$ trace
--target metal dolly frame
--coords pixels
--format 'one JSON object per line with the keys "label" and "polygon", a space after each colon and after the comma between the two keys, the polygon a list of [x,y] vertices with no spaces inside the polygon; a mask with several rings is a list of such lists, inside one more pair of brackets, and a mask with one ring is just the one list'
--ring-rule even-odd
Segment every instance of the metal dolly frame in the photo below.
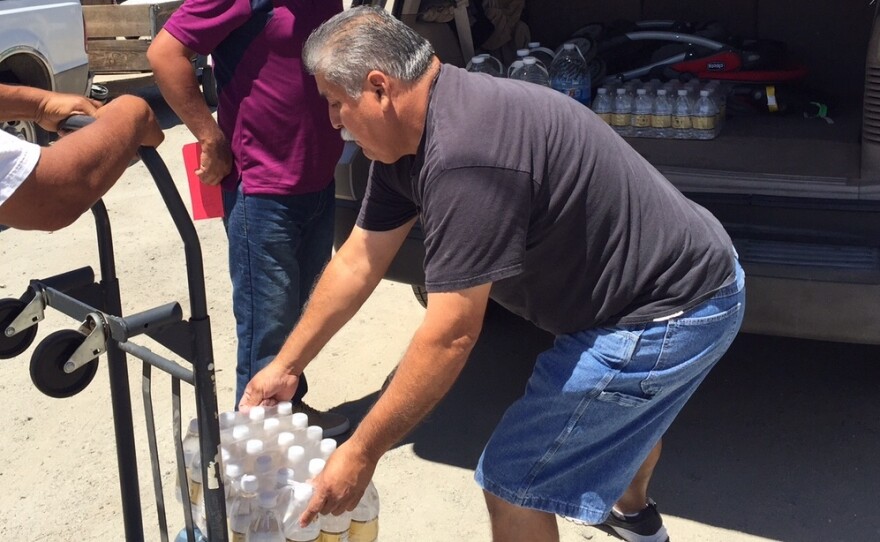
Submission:
{"label": "metal dolly frame", "polygon": [[[184,381],[194,387],[200,438],[200,452],[208,541],[228,542],[224,489],[220,461],[220,438],[210,321],[208,315],[201,247],[193,223],[165,164],[155,148],[141,147],[137,153],[152,176],[184,244],[191,317],[184,322],[179,302],[171,302],[125,317],[121,315],[121,297],[116,271],[110,223],[106,208],[100,200],[91,208],[96,224],[101,280],[96,282],[92,267],[85,267],[40,280],[32,280],[21,298],[0,299],[0,359],[14,358],[28,348],[36,336],[38,322],[43,319],[45,309],[51,307],[82,323],[78,330],[61,330],[47,336],[35,349],[30,364],[31,377],[38,389],[53,397],[69,397],[85,389],[97,372],[97,357],[106,351],[126,541],[144,541],[144,533],[126,353],[143,360],[142,392],[161,540],[167,542],[168,533],[153,413],[151,373],[153,366],[171,375],[173,424],[178,477],[181,481],[181,494],[188,540],[196,541],[183,454],[181,431],[180,382]],[[131,341],[137,335],[146,335],[191,364],[191,370]],[[66,129],[77,129],[91,122],[90,117],[73,117],[65,125]]]}

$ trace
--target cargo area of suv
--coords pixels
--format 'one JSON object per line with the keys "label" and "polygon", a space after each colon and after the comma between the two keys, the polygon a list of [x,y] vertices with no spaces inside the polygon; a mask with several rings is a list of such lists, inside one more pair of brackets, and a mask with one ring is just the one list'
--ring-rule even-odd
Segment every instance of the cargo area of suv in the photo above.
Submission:
{"label": "cargo area of suv", "polygon": [[[728,114],[722,132],[712,141],[628,138],[628,142],[668,177],[679,189],[717,215],[733,238],[747,275],[748,293],[744,331],[823,340],[880,344],[880,28],[876,26],[877,3],[866,0],[814,0],[806,3],[789,0],[622,0],[610,3],[585,0],[527,1],[521,16],[533,39],[554,49],[584,25],[647,20],[717,22],[739,37],[780,42],[807,69],[805,78],[778,87],[827,106],[827,119],[814,117],[794,108],[783,113]],[[368,165],[363,156],[354,151],[337,170],[337,243],[343,241],[354,222],[367,179]],[[462,47],[453,23],[418,22],[419,2],[399,1],[387,8],[430,40],[443,62],[464,66],[468,47]],[[391,279],[418,285],[423,278],[420,231],[416,228],[387,275]]]}

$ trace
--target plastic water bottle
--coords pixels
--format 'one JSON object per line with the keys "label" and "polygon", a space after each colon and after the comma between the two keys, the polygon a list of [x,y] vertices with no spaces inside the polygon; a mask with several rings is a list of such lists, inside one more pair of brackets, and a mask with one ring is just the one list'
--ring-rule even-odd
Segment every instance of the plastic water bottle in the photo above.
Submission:
{"label": "plastic water bottle", "polygon": [[507,73],[507,78],[514,78],[513,74],[518,70],[522,69],[524,62],[520,59],[516,59],[518,60],[513,61],[508,68]]}
{"label": "plastic water bottle", "polygon": [[499,76],[500,74],[496,72],[494,65],[486,61],[487,59],[481,56],[474,56],[466,66],[467,71],[477,73],[485,73],[494,76]]}
{"label": "plastic water bottle", "polygon": [[537,58],[545,67],[549,65],[553,61],[555,54],[552,50],[546,47],[542,47],[540,42],[534,41],[528,43],[529,52],[530,56]]}
{"label": "plastic water bottle", "polygon": [[305,482],[308,478],[308,463],[309,459],[303,447],[298,445],[293,445],[288,449],[287,456],[287,466],[294,471],[295,481],[300,482]]}
{"label": "plastic water bottle", "polygon": [[511,78],[525,81],[544,86],[550,86],[549,76],[545,68],[539,64],[537,59],[531,55],[523,59],[523,67],[513,73]]}
{"label": "plastic water bottle", "polygon": [[244,474],[241,479],[241,488],[237,495],[233,497],[229,505],[228,519],[232,536],[232,542],[244,542],[254,514],[257,509],[257,505],[258,487],[259,483],[256,476],[249,474]]}
{"label": "plastic water bottle", "polygon": [[332,453],[336,450],[337,446],[336,440],[331,438],[325,438],[320,441],[319,446],[319,457],[327,461]]}
{"label": "plastic water bottle", "polygon": [[590,93],[591,89],[590,73],[586,61],[573,43],[565,43],[562,50],[552,61],[549,68],[549,74],[552,88],[573,98],[584,105],[589,106],[591,99]]}
{"label": "plastic water bottle", "polygon": [[716,135],[716,125],[717,109],[714,103],[709,96],[710,92],[707,90],[701,90],[698,99],[694,105],[692,116],[692,131],[694,139],[706,140],[713,139]]}
{"label": "plastic water bottle", "polygon": [[611,124],[612,109],[612,100],[608,93],[608,88],[604,87],[597,88],[596,98],[592,103],[592,110],[609,125]]}
{"label": "plastic water bottle", "polygon": [[253,517],[247,532],[245,542],[285,542],[281,521],[275,509],[277,502],[276,493],[269,491],[259,492],[258,501],[259,506],[256,513]]}
{"label": "plastic water bottle", "polygon": [[651,135],[651,119],[653,103],[645,88],[639,88],[636,92],[636,97],[633,106],[631,118],[632,135],[638,137],[647,137]]}
{"label": "plastic water bottle", "polygon": [[652,136],[662,138],[670,138],[673,136],[672,129],[672,103],[667,94],[667,90],[663,88],[659,88],[656,92],[657,96],[654,100],[651,117],[651,124],[653,131]]}
{"label": "plastic water bottle", "polygon": [[[191,467],[193,458],[200,453],[199,444],[199,432],[198,419],[194,418],[189,422],[186,434],[182,440],[183,457],[185,470],[188,477]],[[175,493],[178,501],[182,503],[181,484],[180,477],[176,477]]]}
{"label": "plastic water bottle", "polygon": [[[320,525],[322,542],[349,542],[349,532],[352,514],[350,511],[339,515],[327,514],[328,515],[320,514],[318,520]],[[323,459],[317,458],[309,460],[308,470],[309,474],[309,482],[321,473],[326,463]]]}
{"label": "plastic water bottle", "polygon": [[628,93],[626,88],[622,87],[616,90],[616,95],[613,104],[613,109],[611,119],[611,126],[622,136],[628,136],[631,132],[631,122],[632,100]]}
{"label": "plastic water bottle", "polygon": [[488,53],[482,53],[478,55],[476,55],[485,59],[485,63],[489,65],[493,68],[493,75],[499,77],[503,75],[504,71],[503,65],[501,61],[497,58]]}
{"label": "plastic water bottle", "polygon": [[299,518],[305,510],[313,494],[313,488],[306,484],[295,484],[292,497],[287,509],[283,517],[283,528],[286,539],[290,542],[317,542],[321,537],[320,525],[318,521],[314,521],[305,527],[299,526]]}
{"label": "plastic water bottle", "polygon": [[356,507],[351,513],[351,523],[349,533],[349,538],[350,542],[375,542],[378,540],[379,524],[379,517],[380,505],[378,492],[375,486],[371,481],[368,485],[364,494]]}
{"label": "plastic water bottle", "polygon": [[[184,527],[177,535],[174,540],[174,542],[193,542],[191,541],[185,528]],[[206,537],[198,527],[194,526],[194,542],[209,542]]]}
{"label": "plastic water bottle", "polygon": [[688,95],[688,90],[682,88],[677,91],[677,96],[673,104],[672,123],[673,134],[676,139],[688,139],[692,137],[692,121],[691,117],[692,111],[692,105]]}

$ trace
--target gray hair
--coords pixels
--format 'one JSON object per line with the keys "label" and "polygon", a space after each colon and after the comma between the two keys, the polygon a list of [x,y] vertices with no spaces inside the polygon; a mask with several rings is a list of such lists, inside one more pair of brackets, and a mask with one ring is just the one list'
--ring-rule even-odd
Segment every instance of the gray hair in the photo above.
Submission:
{"label": "gray hair", "polygon": [[414,82],[424,75],[430,66],[434,52],[432,45],[424,38],[382,9],[363,5],[338,14],[324,23],[312,33],[305,43],[302,55],[307,70],[313,74],[319,73],[329,82],[340,87],[352,98],[357,98],[361,95],[365,78],[370,71],[376,70],[405,82]]}

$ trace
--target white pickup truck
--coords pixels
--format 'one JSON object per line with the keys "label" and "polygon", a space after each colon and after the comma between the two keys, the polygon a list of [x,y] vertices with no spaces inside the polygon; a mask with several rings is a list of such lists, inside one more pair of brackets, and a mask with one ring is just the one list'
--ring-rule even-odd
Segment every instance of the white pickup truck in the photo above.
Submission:
{"label": "white pickup truck", "polygon": [[[0,0],[0,83],[25,85],[55,91],[85,95],[89,93],[91,80],[86,45],[82,6],[78,0]],[[2,129],[30,141],[45,144],[50,135],[31,122],[2,122]]]}

